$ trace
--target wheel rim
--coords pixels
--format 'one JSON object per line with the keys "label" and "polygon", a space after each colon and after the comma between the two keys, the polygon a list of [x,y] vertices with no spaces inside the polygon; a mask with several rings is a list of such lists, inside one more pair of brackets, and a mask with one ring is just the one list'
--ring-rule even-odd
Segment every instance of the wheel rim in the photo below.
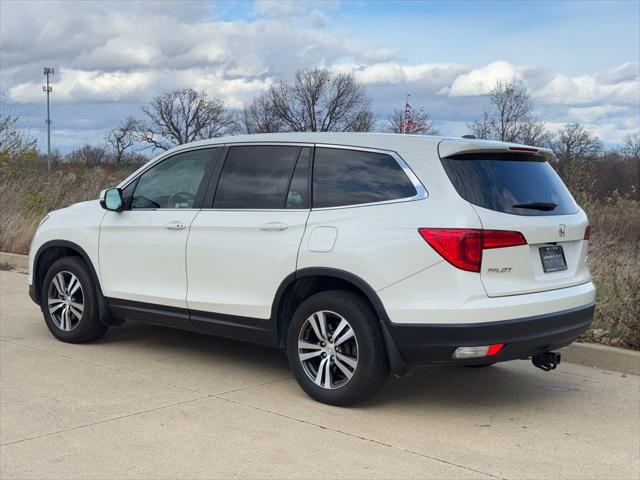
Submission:
{"label": "wheel rim", "polygon": [[334,312],[323,310],[315,313],[307,318],[300,331],[298,342],[298,357],[307,376],[317,385],[325,389],[334,389],[339,388],[347,384],[353,376],[357,368],[359,351],[355,333],[348,321],[340,315]]}
{"label": "wheel rim", "polygon": [[50,315],[57,328],[63,331],[70,331],[77,327],[82,318],[84,307],[84,300],[82,286],[79,280],[73,273],[66,271],[60,271],[51,280],[48,290],[48,307]]}

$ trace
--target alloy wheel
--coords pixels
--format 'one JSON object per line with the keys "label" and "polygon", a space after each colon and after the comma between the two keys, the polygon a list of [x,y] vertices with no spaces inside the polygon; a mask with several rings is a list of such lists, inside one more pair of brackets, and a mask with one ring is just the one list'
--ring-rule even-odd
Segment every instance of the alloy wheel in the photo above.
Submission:
{"label": "alloy wheel", "polygon": [[53,321],[58,328],[63,331],[70,331],[77,327],[82,318],[84,307],[84,299],[82,286],[78,278],[72,273],[68,271],[60,271],[52,279],[49,285],[47,299],[49,312]]}
{"label": "alloy wheel", "polygon": [[344,386],[353,376],[358,366],[358,345],[354,330],[346,319],[335,312],[323,310],[315,313],[308,317],[302,327],[298,339],[298,357],[307,376],[318,386],[327,389],[335,389]]}

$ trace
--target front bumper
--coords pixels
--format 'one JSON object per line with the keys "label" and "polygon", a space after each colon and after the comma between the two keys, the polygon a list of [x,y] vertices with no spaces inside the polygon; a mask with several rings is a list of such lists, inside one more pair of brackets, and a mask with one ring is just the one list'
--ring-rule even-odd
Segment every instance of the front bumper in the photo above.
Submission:
{"label": "front bumper", "polygon": [[[593,319],[595,303],[591,303],[584,306],[555,313],[505,321],[461,324],[439,324],[401,325],[389,323],[387,328],[401,356],[407,363],[416,365],[425,364],[444,364],[467,365],[481,364],[528,358],[534,355],[566,346],[574,341],[587,330]],[[496,343],[506,344],[502,350],[494,356],[470,359],[451,359],[456,347],[489,345]]]}

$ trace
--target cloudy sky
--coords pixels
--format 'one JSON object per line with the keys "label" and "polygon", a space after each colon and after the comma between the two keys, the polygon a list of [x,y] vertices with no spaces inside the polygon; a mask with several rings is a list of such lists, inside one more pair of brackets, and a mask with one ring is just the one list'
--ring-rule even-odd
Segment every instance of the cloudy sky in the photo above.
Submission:
{"label": "cloudy sky", "polygon": [[466,123],[482,112],[488,90],[497,79],[518,79],[532,91],[538,117],[556,128],[566,122],[581,122],[611,145],[640,127],[640,1],[626,1],[438,2],[326,1],[114,2],[36,2],[3,0],[0,4],[0,101],[2,112],[20,115],[22,127],[32,132],[45,146],[45,96],[42,90],[42,66],[55,66],[52,100],[52,144],[63,152],[86,143],[100,143],[106,131],[128,115],[139,115],[139,106],[158,93],[189,86],[224,100],[230,108],[238,108],[277,79],[290,79],[300,67],[321,66],[337,71],[353,72],[372,94],[376,113],[382,120],[394,108],[403,107],[405,94],[411,94],[413,105],[429,112],[440,132],[451,136],[467,133]]}

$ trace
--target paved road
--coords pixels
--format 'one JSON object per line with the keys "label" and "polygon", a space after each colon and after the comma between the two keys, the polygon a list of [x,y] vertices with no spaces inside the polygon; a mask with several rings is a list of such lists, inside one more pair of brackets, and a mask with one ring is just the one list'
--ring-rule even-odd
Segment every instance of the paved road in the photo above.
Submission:
{"label": "paved road", "polygon": [[158,327],[131,324],[110,331],[102,340],[88,346],[58,343],[47,331],[37,307],[28,299],[26,274],[0,271],[0,352],[1,356],[0,473],[2,478],[501,478],[640,478],[640,383],[637,377],[564,364],[555,373],[544,373],[523,361],[484,369],[446,368],[422,369],[408,379],[390,381],[375,398],[358,408],[343,409],[317,404],[306,397],[291,378],[283,354],[270,349]]}

